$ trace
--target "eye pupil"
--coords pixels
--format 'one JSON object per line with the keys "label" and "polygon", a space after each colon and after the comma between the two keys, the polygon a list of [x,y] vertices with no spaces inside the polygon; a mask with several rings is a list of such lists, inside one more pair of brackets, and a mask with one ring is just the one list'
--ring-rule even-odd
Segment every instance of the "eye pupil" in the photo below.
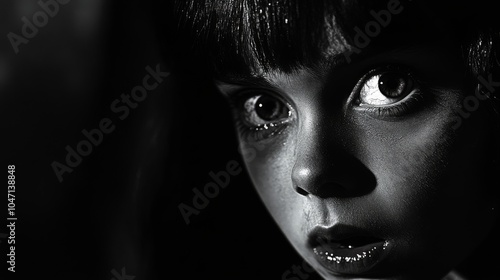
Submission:
{"label": "eye pupil", "polygon": [[265,96],[261,96],[257,101],[255,105],[255,111],[256,113],[262,120],[267,121],[271,121],[275,120],[280,117],[280,115],[283,110],[281,103],[277,100],[276,99]]}
{"label": "eye pupil", "polygon": [[395,98],[399,97],[404,94],[406,89],[408,88],[408,79],[400,73],[394,72],[389,72],[381,75],[378,84],[379,89],[382,94],[387,97],[391,98]]}

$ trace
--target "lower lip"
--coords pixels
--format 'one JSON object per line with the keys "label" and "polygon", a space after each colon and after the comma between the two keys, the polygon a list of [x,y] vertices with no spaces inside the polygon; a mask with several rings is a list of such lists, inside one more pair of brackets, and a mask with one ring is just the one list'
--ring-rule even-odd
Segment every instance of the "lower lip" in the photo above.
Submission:
{"label": "lower lip", "polygon": [[383,241],[352,248],[338,248],[338,246],[322,245],[313,248],[313,251],[318,261],[326,268],[335,274],[363,274],[368,272],[374,268],[387,254],[389,242],[385,241]]}

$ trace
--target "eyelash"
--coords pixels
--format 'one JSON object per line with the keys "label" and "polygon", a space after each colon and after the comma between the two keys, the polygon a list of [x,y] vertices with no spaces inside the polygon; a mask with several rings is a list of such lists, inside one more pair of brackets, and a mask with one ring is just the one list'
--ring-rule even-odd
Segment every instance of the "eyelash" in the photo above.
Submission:
{"label": "eyelash", "polygon": [[[293,113],[292,106],[287,102],[281,98],[275,96],[275,94],[270,93],[266,90],[262,89],[248,89],[241,92],[237,93],[230,97],[229,104],[233,113],[233,118],[238,132],[241,139],[245,141],[250,141],[259,142],[280,134],[289,126]],[[283,121],[273,122],[266,124],[255,126],[249,124],[244,121],[241,111],[243,104],[247,99],[253,96],[259,95],[260,94],[266,94],[278,99],[285,104],[291,113],[288,119]]]}
{"label": "eyelash", "polygon": [[[425,83],[419,79],[412,71],[405,67],[397,65],[387,65],[389,66],[379,67],[368,72],[358,81],[353,90],[355,109],[366,113],[378,119],[388,119],[403,116],[419,108],[426,100],[424,93],[425,89]],[[252,142],[259,142],[280,134],[289,127],[293,120],[294,110],[290,103],[270,92],[264,89],[248,89],[232,94],[229,99],[229,104],[233,112],[233,116],[240,138],[245,141]],[[407,74],[415,83],[414,89],[403,99],[391,105],[379,106],[360,106],[359,101],[360,91],[369,78],[388,71],[400,71]],[[250,98],[260,94],[266,94],[278,99],[286,105],[291,113],[289,118],[283,121],[275,122],[256,126],[248,124],[245,120],[241,112],[242,104]]]}
{"label": "eyelash", "polygon": [[[408,68],[400,65],[388,65],[376,68],[370,71],[360,79],[354,88],[355,102],[356,110],[364,112],[376,118],[383,119],[398,117],[408,114],[417,109],[426,99],[424,94],[426,85],[424,81],[420,80],[417,75],[413,74],[416,72]],[[380,106],[361,106],[359,100],[362,87],[371,77],[382,74],[389,71],[396,71],[408,74],[408,77],[412,79],[415,85],[413,90],[404,98],[402,100],[390,105]]]}
{"label": "eyelash", "polygon": [[277,134],[281,134],[283,130],[285,130],[288,125],[287,123],[271,123],[274,127],[266,129],[262,127],[252,127],[246,124],[242,121],[240,117],[236,117],[235,122],[241,138],[246,141],[261,141],[272,137]]}
{"label": "eyelash", "polygon": [[420,90],[418,90],[413,93],[410,93],[408,97],[394,105],[383,106],[365,107],[358,107],[358,110],[362,110],[369,114],[370,114],[378,118],[385,118],[396,117],[404,115],[409,113],[417,107],[420,102],[424,100],[424,96]]}

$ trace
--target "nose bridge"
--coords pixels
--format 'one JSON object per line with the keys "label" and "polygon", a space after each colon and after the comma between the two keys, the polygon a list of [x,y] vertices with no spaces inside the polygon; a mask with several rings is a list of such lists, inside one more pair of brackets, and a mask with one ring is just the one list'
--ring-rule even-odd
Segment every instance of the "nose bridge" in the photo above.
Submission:
{"label": "nose bridge", "polygon": [[326,124],[323,115],[323,120],[320,112],[315,111],[311,112],[304,112],[303,117],[298,129],[295,150],[295,161],[292,175],[296,185],[299,186],[304,185],[303,178],[311,178],[320,176],[319,171],[320,165],[331,164],[331,162],[326,158],[331,154],[331,150],[334,144],[334,140],[328,135],[333,133],[333,128],[331,124]]}
{"label": "nose bridge", "polygon": [[306,112],[306,115],[301,119],[303,120],[300,124],[298,133],[297,138],[296,153],[296,158],[301,160],[295,163],[305,160],[310,160],[314,155],[315,157],[315,152],[324,149],[325,141],[327,137],[328,130],[330,130],[321,118],[321,115],[317,112]]}

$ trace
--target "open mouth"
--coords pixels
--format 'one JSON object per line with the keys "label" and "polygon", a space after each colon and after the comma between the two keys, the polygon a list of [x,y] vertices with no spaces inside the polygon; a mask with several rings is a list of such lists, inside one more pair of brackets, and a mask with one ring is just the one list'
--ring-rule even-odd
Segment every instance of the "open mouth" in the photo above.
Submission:
{"label": "open mouth", "polygon": [[329,229],[322,228],[316,229],[310,234],[310,246],[316,258],[326,269],[335,274],[365,274],[371,271],[387,254],[389,243],[387,240],[382,239],[369,235],[365,232],[353,227],[336,226]]}

